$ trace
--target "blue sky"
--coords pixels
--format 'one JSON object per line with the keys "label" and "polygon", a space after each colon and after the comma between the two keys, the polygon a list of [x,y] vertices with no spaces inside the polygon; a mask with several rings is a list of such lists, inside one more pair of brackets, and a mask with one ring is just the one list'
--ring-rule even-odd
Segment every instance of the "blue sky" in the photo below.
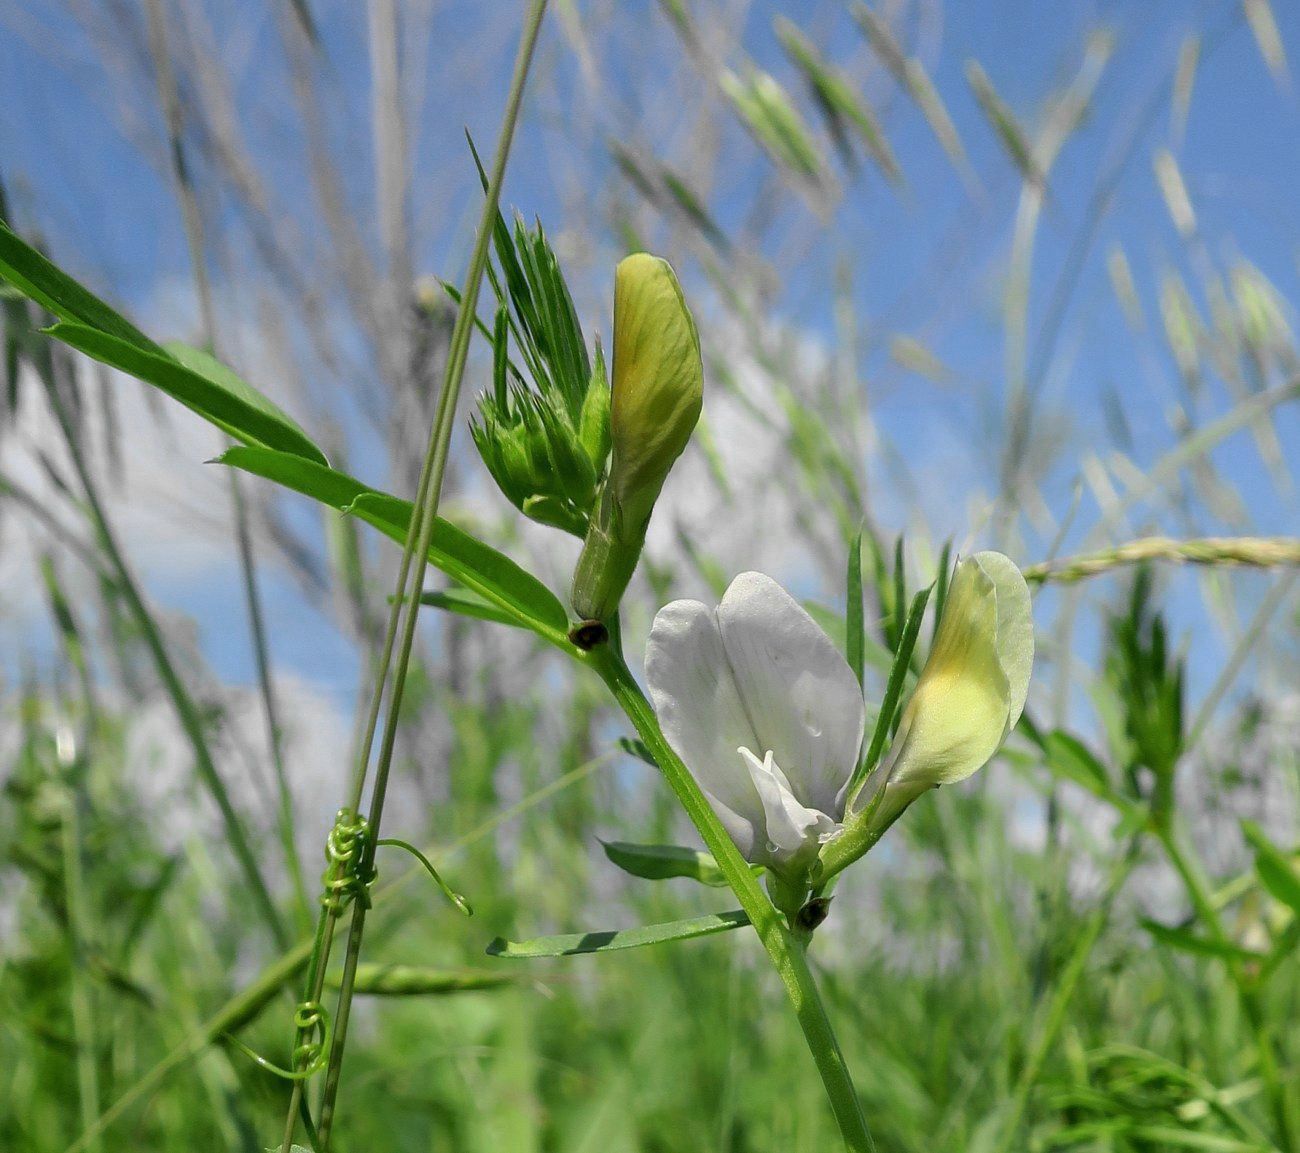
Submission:
{"label": "blue sky", "polygon": [[[1117,40],[1090,116],[1054,169],[1035,256],[1029,328],[1032,350],[1058,276],[1100,180],[1153,99],[1159,110],[1138,143],[1087,255],[1047,376],[1045,403],[1067,417],[1069,442],[1048,491],[1058,515],[1065,509],[1081,452],[1108,446],[1102,399],[1122,396],[1139,463],[1147,466],[1174,442],[1164,414],[1181,396],[1159,326],[1156,292],[1162,270],[1179,270],[1194,286],[1200,259],[1222,268],[1241,256],[1259,268],[1288,300],[1299,300],[1300,116],[1295,87],[1272,77],[1234,3],[997,1],[947,4],[925,55],[986,193],[974,203],[916,110],[879,75],[870,82],[908,183],[895,195],[874,175],[851,182],[830,220],[820,228],[798,203],[783,212],[811,238],[784,275],[777,312],[812,338],[831,339],[835,270],[848,261],[857,313],[874,341],[862,364],[882,431],[923,460],[922,483],[936,484],[934,460],[955,443],[969,446],[960,477],[994,483],[997,457],[978,448],[996,432],[1004,386],[1004,344],[999,312],[1019,179],[967,87],[962,68],[974,57],[1024,124],[1034,125],[1047,95],[1075,74],[1089,30],[1108,27]],[[17,33],[0,37],[0,172],[23,227],[39,224],[60,260],[149,324],[161,293],[188,276],[184,236],[170,186],[122,130],[84,35],[51,3],[36,3],[22,16],[3,13]],[[620,180],[602,148],[571,130],[578,113],[609,131],[641,110],[651,152],[672,164],[690,127],[665,106],[655,78],[668,54],[680,66],[681,47],[656,4],[627,5],[619,32],[596,35],[611,111],[589,107],[573,41],[552,17],[539,58],[539,82],[513,152],[506,198],[557,231],[594,228],[599,246],[615,244],[604,218],[572,219],[571,173],[582,170],[596,195]],[[412,47],[445,67],[430,68],[417,141],[416,222],[418,271],[460,277],[478,191],[462,142],[465,125],[486,148],[495,138],[514,39],[498,5],[452,4],[437,8],[431,43]],[[309,197],[291,118],[277,109],[268,72],[281,68],[268,5],[243,0],[227,5],[231,58],[239,61],[241,106],[264,164],[288,199]],[[747,5],[741,44],[751,58],[797,91],[799,87],[772,34],[773,15],[795,14],[832,60],[854,70],[868,58],[861,39],[838,5]],[[161,601],[197,617],[217,672],[239,682],[252,676],[248,650],[224,624],[242,611],[230,570],[209,582],[152,580]],[[277,656],[289,669],[350,668],[345,647],[284,581],[266,581]],[[335,129],[347,141],[367,115],[368,65],[344,3],[316,5],[345,116]],[[1213,455],[1223,474],[1240,484],[1254,532],[1296,532],[1295,498],[1277,496],[1248,436],[1238,436]],[[710,207],[732,229],[751,211],[753,189],[771,166],[733,123],[721,143],[725,163],[711,190]],[[1178,236],[1152,174],[1152,155],[1162,146],[1175,152],[1197,215],[1198,234],[1190,245]],[[1173,139],[1166,90],[1181,44],[1192,31],[1205,37],[1186,134]],[[896,332],[921,337],[957,374],[958,384],[938,387],[889,362],[887,339]],[[1145,333],[1128,332],[1106,275],[1105,255],[1114,242],[1127,252],[1148,321]],[[348,190],[354,212],[370,217],[369,158],[362,137]],[[1300,63],[1300,5],[1274,4],[1286,49]],[[1180,580],[1174,609],[1189,626],[1204,612],[1190,584]],[[1284,445],[1300,444],[1300,420],[1290,411],[1277,419]],[[1205,685],[1222,646],[1207,637],[1205,669],[1192,683]],[[1217,387],[1197,415],[1203,422],[1227,406]],[[136,130],[158,144],[159,125],[145,110]],[[1087,501],[1078,518],[1079,536],[1096,517]],[[688,260],[681,269],[689,291],[700,275]],[[446,57],[449,42],[476,48]],[[350,670],[332,687],[345,692]]]}

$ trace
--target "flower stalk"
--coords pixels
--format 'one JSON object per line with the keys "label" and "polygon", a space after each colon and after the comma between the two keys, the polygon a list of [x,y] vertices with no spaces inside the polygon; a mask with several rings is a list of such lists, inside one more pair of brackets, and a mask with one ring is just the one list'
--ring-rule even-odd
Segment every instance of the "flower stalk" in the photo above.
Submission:
{"label": "flower stalk", "polygon": [[805,955],[808,934],[790,926],[762,890],[757,879],[692,774],[667,741],[652,708],[615,646],[603,645],[581,658],[600,676],[656,760],[666,780],[707,846],[754,928],[784,986],[824,1086],[848,1153],[874,1153],[876,1148],[850,1074]]}

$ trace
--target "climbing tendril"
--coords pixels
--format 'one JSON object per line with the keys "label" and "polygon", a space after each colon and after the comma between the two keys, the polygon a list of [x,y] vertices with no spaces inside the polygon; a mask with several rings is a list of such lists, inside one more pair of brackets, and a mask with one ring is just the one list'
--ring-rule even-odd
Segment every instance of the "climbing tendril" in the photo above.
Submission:
{"label": "climbing tendril", "polygon": [[321,903],[329,912],[336,916],[354,899],[361,901],[368,908],[370,903],[369,890],[377,877],[368,848],[370,837],[369,821],[345,807],[339,810],[326,842],[327,866],[322,878],[323,888]]}

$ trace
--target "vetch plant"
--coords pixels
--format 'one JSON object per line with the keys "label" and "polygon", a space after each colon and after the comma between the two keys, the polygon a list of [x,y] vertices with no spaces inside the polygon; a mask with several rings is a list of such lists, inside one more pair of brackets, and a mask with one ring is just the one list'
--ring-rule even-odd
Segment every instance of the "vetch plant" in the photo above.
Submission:
{"label": "vetch plant", "polygon": [[745,859],[771,869],[773,898],[789,913],[800,909],[810,884],[828,878],[871,847],[909,804],[930,788],[965,779],[990,760],[1023,711],[1034,656],[1029,590],[1015,565],[1000,553],[984,552],[960,562],[953,578],[934,644],[888,754],[863,791],[868,803],[854,806],[866,713],[858,679],[826,635],[790,595],[762,573],[745,573],[735,578],[715,611],[696,601],[674,601],[656,615],[647,651],[646,676],[664,736],[683,759]]}
{"label": "vetch plant", "polygon": [[865,724],[865,710],[860,686],[842,655],[804,610],[771,578],[752,572],[735,577],[716,611],[697,601],[675,601],[657,613],[647,649],[646,672],[650,695],[666,739],[682,757],[745,859],[783,874],[808,870],[821,845],[840,833],[850,779],[857,765]]}
{"label": "vetch plant", "polygon": [[[461,586],[439,603],[448,610],[528,628],[602,677],[701,835],[709,854],[622,845],[615,862],[640,875],[720,875],[741,903],[741,910],[615,933],[492,943],[496,955],[542,956],[633,947],[753,926],[786,986],[849,1149],[874,1148],[857,1097],[804,954],[819,916],[801,915],[808,895],[820,896],[836,873],[868,850],[903,809],[929,787],[970,775],[996,751],[1023,708],[1032,657],[1028,591],[1015,565],[997,553],[980,553],[957,565],[932,648],[887,758],[875,767],[894,718],[928,594],[917,597],[900,636],[886,695],[865,758],[859,757],[866,719],[857,676],[807,614],[771,580],[756,573],[737,578],[716,613],[695,602],[675,602],[660,613],[651,637],[646,668],[658,716],[627,667],[616,628],[618,603],[636,567],[654,504],[700,413],[703,378],[696,327],[669,265],[641,254],[621,262],[616,277],[610,460],[588,457],[601,481],[587,510],[588,533],[574,578],[573,604],[582,621],[575,629],[554,594],[514,562],[438,517],[423,529],[428,560]],[[298,424],[213,360],[154,344],[6,229],[0,228],[0,273],[63,320],[50,334],[161,388],[243,443],[223,456],[224,463],[266,477],[365,520],[410,548],[416,509],[331,468]],[[535,347],[558,347],[554,316],[572,316],[564,309],[536,316]],[[484,422],[476,435],[485,458],[506,450]],[[499,322],[494,331],[494,363],[498,381],[509,326]],[[323,1120],[331,1117],[341,1030],[327,1083]],[[771,899],[760,889],[753,865],[767,869]],[[496,435],[508,443],[516,432],[501,422]],[[518,278],[507,278],[507,293],[524,291]],[[598,372],[586,387],[602,388]],[[666,855],[676,872],[661,871]]]}
{"label": "vetch plant", "polygon": [[[1028,590],[1016,565],[996,552],[963,559],[936,605],[936,638],[906,707],[898,714],[930,590],[918,594],[897,631],[892,673],[865,753],[866,716],[858,674],[863,646],[859,547],[852,550],[847,661],[794,599],[764,575],[738,576],[716,611],[696,602],[676,601],[658,613],[645,661],[653,708],[622,653],[617,607],[636,568],[654,505],[700,414],[703,386],[698,333],[675,276],[665,261],[640,253],[621,262],[616,273],[614,340],[608,438],[601,431],[599,355],[579,408],[546,426],[545,436],[573,437],[598,482],[566,487],[562,503],[546,497],[548,458],[522,453],[511,470],[490,469],[520,510],[568,531],[588,525],[571,592],[577,626],[553,592],[509,558],[437,516],[425,494],[413,506],[334,469],[298,424],[214,359],[153,342],[1,225],[0,275],[62,320],[48,334],[160,388],[241,442],[221,462],[279,483],[373,525],[456,582],[436,603],[448,611],[529,630],[601,677],[698,831],[708,852],[657,845],[607,846],[611,861],[642,877],[686,876],[731,888],[741,909],[615,932],[492,942],[490,954],[531,957],[632,948],[753,926],[788,993],[848,1149],[875,1148],[805,953],[826,910],[825,892],[839,872],[870,849],[899,814],[928,788],[970,776],[997,751],[1023,709],[1033,653]],[[495,385],[511,372],[510,333],[518,344],[524,314],[531,350],[556,349],[577,331],[570,307],[527,310],[516,297],[543,281],[506,275],[492,336]],[[328,1146],[352,990],[378,840],[369,831],[350,897],[353,919],[319,1116],[320,1149]],[[296,1027],[293,1100],[308,1114],[305,1086],[322,1064],[324,954],[338,909],[327,903],[308,967],[310,1025]],[[479,416],[475,442],[490,465],[518,451],[521,424]],[[532,250],[558,301],[563,279],[542,238]],[[517,242],[498,223],[498,259]],[[414,617],[403,619],[402,652],[409,653]],[[342,817],[361,830],[355,798]],[[526,391],[517,378],[509,394],[521,405]],[[281,1148],[289,1147],[295,1125],[290,1115]],[[384,750],[392,750],[392,716],[384,731]],[[504,296],[517,324],[502,321]],[[567,364],[589,365],[570,348]],[[480,413],[500,402],[499,387]]]}

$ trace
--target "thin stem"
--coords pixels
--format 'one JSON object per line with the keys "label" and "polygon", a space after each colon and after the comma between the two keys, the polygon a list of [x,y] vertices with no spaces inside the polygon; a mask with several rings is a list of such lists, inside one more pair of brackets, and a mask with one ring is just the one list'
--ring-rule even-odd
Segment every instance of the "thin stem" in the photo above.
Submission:
{"label": "thin stem", "polygon": [[[418,591],[423,585],[449,451],[455,413],[472,335],[479,290],[488,261],[494,219],[533,54],[548,0],[534,0],[525,20],[480,224],[450,343],[447,366],[421,477],[389,623],[389,636],[394,635],[400,618],[402,628],[371,800],[368,837],[363,850],[361,876],[371,876],[394,751],[406,676],[413,648],[420,603],[418,595],[406,596],[408,570],[411,588]],[[318,1126],[318,1141],[321,1153],[328,1152],[346,1041],[355,976],[365,927],[367,903],[358,899],[353,906]],[[363,747],[353,792],[354,810],[359,806],[366,773],[370,743]],[[383,692],[384,659],[375,692],[374,717]],[[368,738],[373,740],[373,727],[368,727]]]}
{"label": "thin stem", "polygon": [[[85,972],[85,956],[87,936],[87,921],[79,826],[79,799],[71,778],[66,783],[62,827],[62,848],[69,937],[73,961],[71,973],[72,1018],[77,1061],[79,1102],[83,1128],[89,1130],[99,1113],[99,1090],[97,1070],[97,1046],[92,997]],[[98,1138],[86,1148],[92,1153],[97,1153],[100,1144]]]}
{"label": "thin stem", "polygon": [[766,895],[691,774],[664,737],[650,705],[620,655],[609,646],[602,646],[583,659],[600,675],[655,758],[659,768],[714,857],[755,930],[785,986],[828,1097],[846,1147],[852,1153],[872,1153],[876,1149],[848,1069],[804,954],[806,940],[791,931]]}

